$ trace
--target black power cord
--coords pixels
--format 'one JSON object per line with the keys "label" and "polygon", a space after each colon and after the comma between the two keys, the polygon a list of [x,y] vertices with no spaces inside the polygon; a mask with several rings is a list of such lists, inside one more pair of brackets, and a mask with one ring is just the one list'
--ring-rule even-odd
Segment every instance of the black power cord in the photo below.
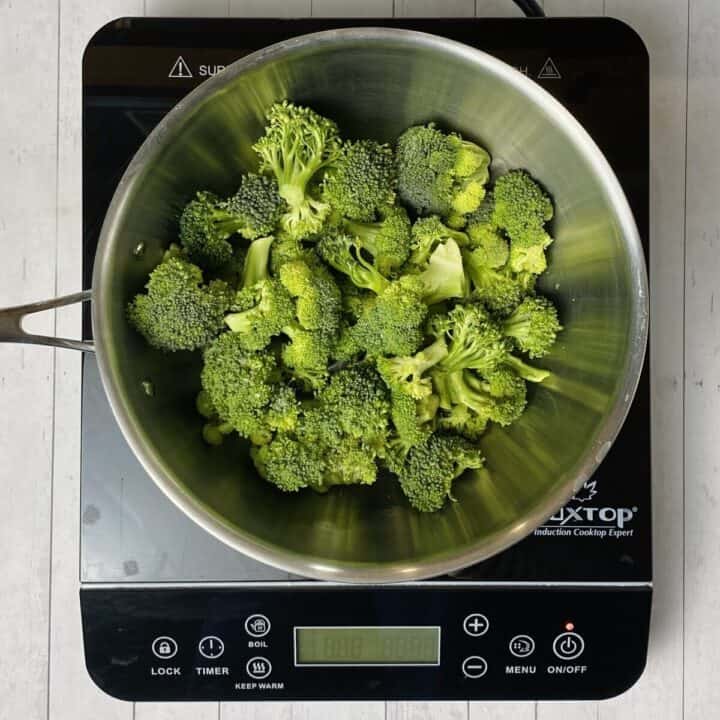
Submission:
{"label": "black power cord", "polygon": [[513,0],[514,2],[527,17],[545,17],[544,11],[537,1],[538,0]]}

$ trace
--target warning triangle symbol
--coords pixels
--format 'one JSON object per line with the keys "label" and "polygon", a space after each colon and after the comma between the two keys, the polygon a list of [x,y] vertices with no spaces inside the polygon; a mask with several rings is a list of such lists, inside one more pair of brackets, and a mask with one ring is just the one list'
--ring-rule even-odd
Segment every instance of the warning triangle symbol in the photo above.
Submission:
{"label": "warning triangle symbol", "polygon": [[551,57],[548,57],[542,67],[540,71],[537,75],[538,79],[561,79],[562,77],[555,63]]}
{"label": "warning triangle symbol", "polygon": [[193,74],[183,57],[179,56],[173,65],[168,75],[169,78],[192,78]]}

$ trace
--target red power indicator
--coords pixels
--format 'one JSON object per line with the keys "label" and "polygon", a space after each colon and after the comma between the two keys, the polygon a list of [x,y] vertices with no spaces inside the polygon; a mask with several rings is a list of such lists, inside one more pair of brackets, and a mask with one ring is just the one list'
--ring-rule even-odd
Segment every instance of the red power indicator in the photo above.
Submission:
{"label": "red power indicator", "polygon": [[566,631],[570,632],[574,630],[575,626],[573,622],[569,621],[567,622],[566,622],[564,626],[566,630]]}

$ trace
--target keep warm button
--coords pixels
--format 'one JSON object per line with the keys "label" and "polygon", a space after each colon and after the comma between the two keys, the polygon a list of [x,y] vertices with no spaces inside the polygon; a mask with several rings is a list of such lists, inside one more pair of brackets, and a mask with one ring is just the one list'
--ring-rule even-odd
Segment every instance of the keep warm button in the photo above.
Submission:
{"label": "keep warm button", "polygon": [[584,652],[585,646],[584,640],[579,634],[572,632],[558,634],[553,643],[553,652],[560,660],[572,660],[577,658]]}

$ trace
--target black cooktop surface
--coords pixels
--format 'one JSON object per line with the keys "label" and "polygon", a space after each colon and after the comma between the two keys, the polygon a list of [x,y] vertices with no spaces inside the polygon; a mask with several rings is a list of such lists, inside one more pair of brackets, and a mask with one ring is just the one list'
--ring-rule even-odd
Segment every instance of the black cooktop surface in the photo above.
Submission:
{"label": "black cooktop surface", "polygon": [[[504,20],[287,20],[229,19],[215,20],[121,19],[98,31],[85,53],[83,69],[83,235],[85,287],[90,287],[92,264],[101,224],[111,196],[130,158],[157,123],[189,90],[233,61],[257,49],[295,35],[347,25],[386,25],[437,33],[479,48],[519,68],[560,100],[590,132],[614,168],[633,208],[647,254],[648,230],[648,57],[643,43],[629,27],[610,19]],[[199,529],[167,500],[144,473],[117,428],[103,393],[93,358],[86,358],[83,370],[82,467],[82,546],[81,579],[85,582],[167,582],[287,580],[289,576],[242,557]],[[455,575],[453,579],[499,582],[650,582],[651,574],[649,377],[646,367],[625,425],[597,473],[562,511],[522,542],[490,560]],[[86,338],[91,332],[87,315],[84,324]]]}

